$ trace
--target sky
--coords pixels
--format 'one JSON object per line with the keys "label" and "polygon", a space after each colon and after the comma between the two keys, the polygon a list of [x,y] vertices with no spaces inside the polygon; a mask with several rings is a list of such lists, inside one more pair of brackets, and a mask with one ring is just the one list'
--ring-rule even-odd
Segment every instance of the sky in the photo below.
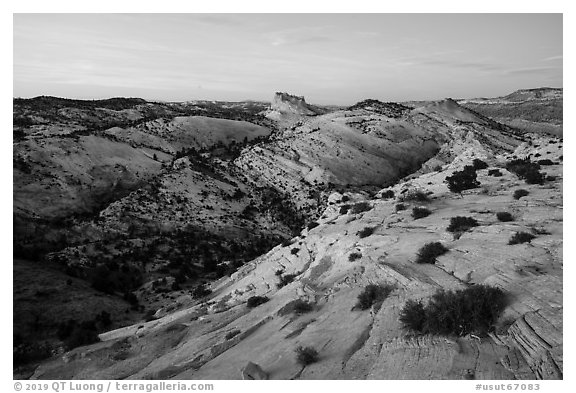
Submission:
{"label": "sky", "polygon": [[121,96],[170,101],[183,101],[199,99],[239,101],[249,99],[270,101],[277,90],[305,96],[308,102],[319,104],[349,105],[367,98],[396,101],[503,96],[520,88],[563,87],[562,14],[14,14],[13,97],[31,97],[43,95],[85,99],[95,99]]}

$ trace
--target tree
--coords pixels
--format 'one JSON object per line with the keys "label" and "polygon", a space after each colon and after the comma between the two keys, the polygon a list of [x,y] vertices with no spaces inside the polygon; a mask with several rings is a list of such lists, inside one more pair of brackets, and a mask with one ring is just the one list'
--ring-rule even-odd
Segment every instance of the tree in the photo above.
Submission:
{"label": "tree", "polygon": [[458,171],[454,172],[451,176],[446,177],[446,182],[450,191],[456,193],[460,193],[465,190],[469,189],[473,189],[479,187],[480,183],[477,179],[476,173],[473,166],[466,166],[462,171]]}

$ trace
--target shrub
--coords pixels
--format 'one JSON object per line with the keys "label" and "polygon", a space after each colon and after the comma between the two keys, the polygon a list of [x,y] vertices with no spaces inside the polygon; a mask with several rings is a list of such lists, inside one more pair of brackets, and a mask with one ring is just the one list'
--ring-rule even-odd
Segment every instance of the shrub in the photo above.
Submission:
{"label": "shrub", "polygon": [[486,335],[493,327],[506,305],[506,296],[500,289],[484,285],[474,285],[462,290],[452,291],[438,290],[432,297],[425,308],[422,303],[408,300],[400,314],[400,321],[408,328],[423,333],[464,336],[470,334]]}
{"label": "shrub", "polygon": [[448,252],[448,250],[442,243],[438,242],[430,242],[421,247],[417,255],[416,263],[421,264],[425,263],[432,264],[436,263],[436,258]]}
{"label": "shrub", "polygon": [[495,177],[501,177],[502,175],[501,171],[498,169],[491,169],[488,171],[488,175]]}
{"label": "shrub", "polygon": [[79,324],[74,324],[70,333],[64,340],[65,345],[68,350],[81,346],[91,344],[100,341],[94,321],[86,321]]}
{"label": "shrub", "polygon": [[426,320],[426,311],[424,305],[419,301],[417,302],[411,299],[406,302],[406,303],[401,311],[399,320],[403,323],[404,327],[408,328],[415,331],[422,332],[424,331],[424,327]]}
{"label": "shrub", "polygon": [[350,200],[350,197],[346,195],[343,195],[341,199],[341,202],[346,202]]}
{"label": "shrub", "polygon": [[543,159],[536,162],[540,165],[545,166],[555,165],[555,163],[549,159]]}
{"label": "shrub", "polygon": [[339,213],[342,214],[347,214],[351,207],[352,206],[345,204],[347,205],[342,205],[340,208]]}
{"label": "shrub", "polygon": [[430,200],[429,196],[424,192],[420,190],[409,190],[397,199],[401,202],[408,202],[412,201],[421,202],[429,202]]}
{"label": "shrub", "polygon": [[485,162],[477,158],[473,160],[472,164],[474,168],[474,169],[479,170],[488,168],[488,164]]}
{"label": "shrub", "polygon": [[373,234],[376,228],[374,227],[366,227],[361,230],[357,232],[357,234],[360,238],[364,238],[369,236]]}
{"label": "shrub", "polygon": [[277,283],[277,287],[280,288],[281,288],[294,281],[295,277],[296,277],[300,274],[298,273],[293,273],[295,274],[280,275],[279,278],[279,283]]}
{"label": "shrub", "polygon": [[269,301],[269,298],[266,296],[253,296],[247,299],[247,307],[250,308],[254,308]]}
{"label": "shrub", "polygon": [[465,190],[470,189],[476,188],[480,186],[480,182],[477,181],[477,177],[473,166],[466,166],[463,171],[458,171],[454,172],[451,176],[446,177],[445,181],[448,185],[449,191],[456,193],[460,193]]}
{"label": "shrub", "polygon": [[364,201],[362,202],[357,203],[351,207],[351,212],[354,214],[356,214],[368,211],[372,209],[372,207],[370,204],[370,203]]}
{"label": "shrub", "polygon": [[313,363],[317,362],[319,358],[318,352],[312,347],[304,347],[300,346],[295,349],[297,362],[303,366],[306,366]]}
{"label": "shrub", "polygon": [[471,217],[457,216],[451,218],[450,224],[447,229],[447,231],[452,232],[462,232],[466,231],[471,228],[479,225],[477,221]]}
{"label": "shrub", "polygon": [[557,180],[557,176],[551,175],[547,175],[549,176],[546,176],[545,180],[548,181],[553,181]]}
{"label": "shrub", "polygon": [[212,291],[202,284],[195,287],[192,293],[193,298],[198,299],[200,299],[207,296],[212,293]]}
{"label": "shrub", "polygon": [[314,305],[305,301],[301,299],[297,299],[288,303],[278,311],[278,315],[283,316],[289,314],[303,314],[312,311],[314,307]]}
{"label": "shrub", "polygon": [[523,197],[529,195],[529,193],[527,190],[523,189],[518,189],[517,191],[516,189],[513,195],[513,198],[517,200],[518,200]]}
{"label": "shrub", "polygon": [[356,306],[362,310],[365,310],[375,305],[378,307],[389,295],[393,291],[393,287],[389,285],[384,285],[368,284],[365,288],[358,296],[358,301]]}
{"label": "shrub", "polygon": [[406,205],[402,203],[399,203],[395,205],[395,210],[396,212],[404,210],[406,210]]}
{"label": "shrub", "polygon": [[426,217],[430,215],[431,213],[432,212],[428,209],[423,207],[414,207],[412,211],[412,216],[414,219],[418,219]]}
{"label": "shrub", "polygon": [[362,258],[362,254],[358,252],[354,252],[350,254],[348,258],[349,261],[352,262],[361,258]]}
{"label": "shrub", "polygon": [[298,253],[300,249],[298,248],[292,248],[291,250],[291,254],[294,255],[298,254]]}
{"label": "shrub", "polygon": [[229,332],[225,335],[225,340],[229,340],[241,333],[241,331],[236,329]]}
{"label": "shrub", "polygon": [[503,222],[507,222],[515,220],[511,213],[507,212],[497,212],[496,215],[499,221]]}
{"label": "shrub", "polygon": [[307,225],[307,229],[310,230],[320,225],[319,224],[318,222],[311,222]]}
{"label": "shrub", "polygon": [[387,199],[394,198],[395,194],[394,195],[394,191],[390,190],[389,190],[382,192],[381,197],[383,199]]}
{"label": "shrub", "polygon": [[535,236],[529,233],[525,232],[516,232],[510,239],[508,243],[510,245],[520,244],[522,243],[531,242],[531,240],[535,238]]}
{"label": "shrub", "polygon": [[293,244],[292,239],[287,239],[282,242],[282,247],[287,247]]}

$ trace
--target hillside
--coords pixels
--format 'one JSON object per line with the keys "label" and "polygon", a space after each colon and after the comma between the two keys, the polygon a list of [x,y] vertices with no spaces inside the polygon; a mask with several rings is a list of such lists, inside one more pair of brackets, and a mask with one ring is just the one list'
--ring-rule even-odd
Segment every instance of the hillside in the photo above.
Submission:
{"label": "hillside", "polygon": [[519,90],[503,97],[459,100],[460,104],[495,120],[525,132],[543,133],[551,135],[562,136],[563,130],[563,88],[536,88]]}
{"label": "hillside", "polygon": [[[480,352],[502,365],[471,370],[479,378],[531,377],[556,378],[561,374],[562,333],[546,327],[539,345],[523,324],[515,339],[508,325],[539,309],[547,315],[530,317],[529,325],[550,323],[557,327],[555,312],[562,309],[561,290],[549,293],[539,287],[542,281],[561,284],[561,223],[562,189],[561,140],[526,134],[449,99],[414,107],[368,99],[347,108],[320,108],[305,102],[305,98],[277,92],[272,103],[192,101],[183,103],[152,103],[137,99],[92,101],[87,102],[46,97],[14,101],[14,230],[15,266],[49,266],[58,283],[69,277],[77,293],[75,307],[91,307],[97,315],[86,315],[86,320],[36,321],[30,305],[45,306],[48,313],[61,316],[67,302],[57,295],[47,300],[25,290],[16,300],[15,326],[24,333],[17,340],[23,358],[45,352],[48,343],[57,356],[34,371],[37,378],[241,378],[248,354],[272,378],[399,378],[381,356],[398,352],[400,361],[416,365],[406,349],[433,344],[442,352],[419,353],[424,363],[440,355],[449,363],[454,347],[463,348],[462,360]],[[479,347],[473,336],[444,338],[408,333],[397,320],[402,306],[409,299],[427,299],[437,288],[467,288],[471,283],[497,285],[513,299]],[[496,178],[484,168],[477,170],[482,189],[465,190],[462,196],[448,192],[444,179],[479,157],[493,168],[506,166],[512,155],[540,160],[549,158],[556,164],[541,166],[550,176],[543,185],[522,185],[531,193],[520,200],[511,199],[511,189],[523,183],[509,171]],[[371,311],[352,310],[358,293],[369,283],[394,286],[391,297]],[[514,230],[526,229],[551,241],[539,251],[531,246],[517,254],[499,243]],[[411,222],[410,210],[415,202],[406,202],[407,212],[395,207],[410,189],[421,189],[432,194],[431,202],[421,202],[434,214]],[[450,250],[435,266],[414,264],[414,255],[425,240],[439,238]],[[443,232],[452,214],[470,212],[481,224],[456,236]],[[316,365],[299,369],[293,358],[294,343],[316,346],[322,360]],[[464,370],[439,370],[421,364],[410,373],[415,378],[460,378]],[[310,314],[289,316],[296,297],[313,303]],[[34,282],[36,269],[18,269],[18,282]],[[244,305],[251,296],[267,296],[271,300],[253,309]],[[499,209],[511,211],[515,221],[500,223],[493,216]],[[531,286],[544,292],[536,300],[519,290]],[[92,306],[105,296],[108,318]],[[29,377],[34,363],[16,372]],[[34,335],[32,327],[46,330],[47,336]],[[72,348],[94,342],[98,333],[104,342]],[[148,349],[139,354],[134,348],[141,345]],[[380,346],[383,354],[367,351]],[[530,244],[539,247],[540,236]]]}
{"label": "hillside", "polygon": [[[101,334],[102,342],[75,350],[38,367],[33,378],[188,379],[240,379],[247,362],[257,363],[270,379],[562,379],[562,143],[555,138],[529,137],[512,153],[496,152],[484,144],[467,144],[451,163],[440,169],[397,184],[366,200],[360,193],[333,193],[317,227],[306,228],[287,245],[279,246],[211,286],[213,292],[202,301],[186,305],[158,319]],[[487,333],[442,335],[418,333],[404,327],[398,318],[409,299],[428,301],[437,290],[459,290],[481,284],[502,289],[506,297],[505,306]],[[480,186],[457,194],[449,192],[444,180],[476,157],[488,163],[487,168],[476,170]],[[514,157],[549,161],[553,164],[540,167],[548,178],[542,185],[526,183],[504,168]],[[387,285],[391,291],[383,300],[364,311],[357,306],[357,297],[368,284]],[[419,249],[427,242],[439,241],[449,250],[432,264],[414,263]],[[306,366],[297,364],[294,351],[298,345],[315,347],[319,360]],[[454,216],[469,216],[479,224],[451,234],[446,229]],[[534,238],[528,243],[512,245],[507,242],[517,232],[530,232]],[[419,220],[411,217],[412,207],[425,206],[432,214]],[[246,307],[246,301],[254,296],[266,296],[270,300],[254,308]],[[416,189],[428,195],[429,202],[409,199]],[[512,221],[499,221],[496,212],[511,212]],[[528,195],[516,200],[512,195],[517,188],[528,190]],[[295,299],[310,303],[295,309]],[[498,169],[502,176],[495,176],[493,169]],[[395,208],[401,202],[407,210]]]}

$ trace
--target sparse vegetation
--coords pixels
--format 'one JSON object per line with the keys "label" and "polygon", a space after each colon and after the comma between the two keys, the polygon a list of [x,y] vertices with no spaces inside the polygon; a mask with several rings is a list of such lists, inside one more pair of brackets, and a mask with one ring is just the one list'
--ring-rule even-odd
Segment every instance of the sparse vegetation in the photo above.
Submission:
{"label": "sparse vegetation", "polygon": [[502,222],[509,222],[514,220],[514,218],[511,213],[507,212],[497,212],[496,215],[498,220]]}
{"label": "sparse vegetation", "polygon": [[361,230],[357,232],[357,234],[360,238],[364,238],[369,236],[373,234],[376,228],[377,227],[366,227]]}
{"label": "sparse vegetation", "polygon": [[450,223],[446,231],[453,232],[463,232],[468,230],[473,227],[475,227],[479,225],[476,219],[471,217],[457,216],[451,218]]}
{"label": "sparse vegetation", "polygon": [[393,291],[394,287],[390,285],[386,285],[368,284],[364,289],[358,296],[358,301],[356,305],[360,310],[365,310],[375,305],[378,307],[389,295]]}
{"label": "sparse vegetation", "polygon": [[433,264],[436,262],[436,258],[444,254],[449,251],[442,243],[438,242],[430,242],[421,247],[417,254],[417,258],[415,262],[419,264],[425,264],[423,263]]}
{"label": "sparse vegetation", "polygon": [[247,299],[247,307],[250,308],[254,308],[269,301],[270,299],[266,296],[253,296]]}
{"label": "sparse vegetation", "polygon": [[529,193],[527,190],[523,189],[518,189],[517,191],[516,189],[513,195],[513,198],[517,200],[518,200],[523,197],[529,195]]}
{"label": "sparse vegetation", "polygon": [[305,367],[306,366],[315,363],[319,360],[319,355],[317,351],[312,347],[306,347],[300,346],[295,349],[296,355],[296,359],[298,363]]}
{"label": "sparse vegetation", "polygon": [[412,210],[412,216],[414,219],[418,219],[426,217],[430,215],[431,213],[432,212],[428,209],[423,207],[414,207]]}
{"label": "sparse vegetation", "polygon": [[485,285],[475,285],[462,290],[452,291],[438,290],[432,297],[426,306],[419,302],[409,300],[401,311],[400,320],[406,328],[422,333],[444,335],[452,335],[463,336],[469,334],[485,335],[492,330],[499,317],[506,305],[506,296],[502,290]]}
{"label": "sparse vegetation", "polygon": [[359,252],[354,252],[350,254],[348,258],[349,261],[352,262],[362,258],[362,254]]}
{"label": "sparse vegetation", "polygon": [[520,244],[524,243],[528,243],[536,237],[533,234],[525,232],[516,232],[510,239],[508,243],[510,245]]}

